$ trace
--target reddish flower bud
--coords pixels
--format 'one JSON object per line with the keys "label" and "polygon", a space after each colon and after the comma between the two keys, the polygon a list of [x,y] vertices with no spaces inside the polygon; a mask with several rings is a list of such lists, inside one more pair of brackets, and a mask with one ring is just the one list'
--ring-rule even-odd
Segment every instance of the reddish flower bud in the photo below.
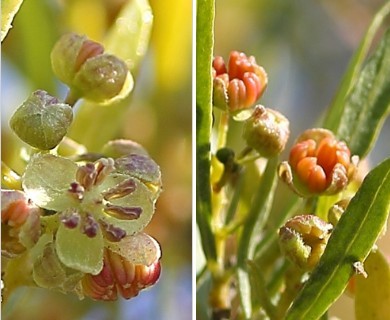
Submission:
{"label": "reddish flower bud", "polygon": [[12,190],[1,190],[1,205],[2,239],[2,254],[9,257],[17,256],[26,250],[26,248],[31,248],[38,240],[41,232],[40,225],[40,219],[41,209],[37,207],[28,201],[23,192]]}
{"label": "reddish flower bud", "polygon": [[282,179],[292,187],[294,191],[303,196],[319,194],[334,194],[343,190],[351,180],[355,172],[358,160],[357,156],[352,156],[345,142],[337,140],[331,131],[324,129],[312,129],[306,131],[300,136],[291,150],[288,162],[283,162],[279,168],[279,174]]}
{"label": "reddish flower bud", "polygon": [[267,75],[263,68],[258,66],[253,56],[248,57],[243,53],[232,51],[230,56],[227,68],[222,57],[218,56],[213,59],[213,75],[214,79],[213,86],[213,102],[216,107],[229,111],[238,120],[242,120],[247,118],[251,112],[242,112],[253,106],[256,101],[261,97],[267,85],[268,81]]}
{"label": "reddish flower bud", "polygon": [[149,265],[134,264],[122,256],[108,249],[105,249],[103,268],[100,273],[96,275],[86,274],[82,280],[83,293],[93,299],[98,300],[112,301],[117,299],[118,293],[127,300],[138,295],[140,291],[156,283],[160,276],[161,268],[159,258],[151,264]]}

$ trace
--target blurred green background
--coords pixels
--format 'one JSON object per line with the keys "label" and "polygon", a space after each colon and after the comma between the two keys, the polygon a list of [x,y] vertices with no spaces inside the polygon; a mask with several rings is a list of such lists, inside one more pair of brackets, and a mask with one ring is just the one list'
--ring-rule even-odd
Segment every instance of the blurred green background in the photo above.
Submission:
{"label": "blurred green background", "polygon": [[[317,125],[326,108],[331,102],[342,76],[353,53],[357,48],[374,15],[386,1],[380,0],[344,0],[334,1],[328,0],[316,1],[298,0],[294,1],[276,0],[243,0],[239,1],[231,0],[216,1],[215,34],[215,55],[221,55],[227,62],[230,51],[235,50],[255,56],[257,63],[266,69],[269,79],[268,86],[259,103],[282,112],[289,118],[291,133],[288,145],[282,159],[286,159],[289,148],[300,132]],[[387,119],[375,147],[368,157],[370,167],[374,166],[390,155],[390,145],[388,141],[390,134],[390,121]],[[345,295],[334,304],[329,315],[345,320],[354,319],[353,300]],[[229,126],[228,145],[238,152],[245,148],[241,136],[243,124],[235,123]],[[386,236],[379,240],[379,245],[390,258],[390,237],[388,232]],[[285,188],[280,188],[275,203],[285,204],[289,191]],[[197,268],[202,264],[202,260],[198,260]]]}
{"label": "blurred green background", "polygon": [[[129,103],[122,108],[109,110],[111,120],[109,138],[127,138],[142,144],[156,162],[160,165],[163,179],[163,191],[157,203],[156,213],[145,231],[160,242],[163,253],[161,278],[155,286],[140,293],[138,297],[128,301],[120,300],[115,303],[95,302],[89,299],[79,301],[77,297],[40,289],[22,288],[11,297],[9,305],[2,307],[2,319],[39,320],[162,319],[192,319],[192,267],[191,263],[192,217],[192,148],[191,135],[192,113],[191,104],[192,2],[188,0],[179,1],[169,0],[165,1],[151,0],[154,22],[149,46],[145,56],[135,73],[135,88]],[[15,109],[36,89],[43,89],[61,98],[65,98],[66,88],[55,79],[50,66],[50,50],[59,36],[66,32],[73,31],[83,34],[96,41],[102,40],[123,6],[133,0],[25,0],[13,22],[13,27],[2,44],[1,114],[2,139],[1,144],[2,160],[19,173],[23,172],[23,163],[20,158],[20,150],[24,145],[9,129],[9,119]],[[100,119],[101,132],[97,131],[88,144],[98,146],[106,142],[102,136],[106,123]],[[86,124],[78,127],[86,130],[96,121],[93,112]],[[83,143],[84,136],[72,128],[71,135]]]}

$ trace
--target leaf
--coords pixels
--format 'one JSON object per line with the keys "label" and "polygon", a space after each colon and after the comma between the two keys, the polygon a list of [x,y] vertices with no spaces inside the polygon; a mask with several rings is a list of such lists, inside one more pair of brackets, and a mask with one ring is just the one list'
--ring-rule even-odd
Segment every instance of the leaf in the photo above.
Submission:
{"label": "leaf", "polygon": [[11,27],[12,29],[12,21],[14,17],[17,13],[20,7],[23,2],[23,0],[2,0],[1,3],[1,42],[3,41],[8,32]]}
{"label": "leaf", "polygon": [[324,120],[324,127],[336,132],[341,122],[345,104],[345,99],[356,81],[359,73],[376,34],[381,25],[390,12],[390,3],[386,3],[378,12],[375,16],[364,37],[359,47],[352,58],[342,80],[337,93],[332,102],[332,104],[328,111]]}
{"label": "leaf", "polygon": [[382,253],[378,250],[373,250],[369,255],[364,264],[364,268],[369,277],[365,278],[361,275],[356,276],[355,313],[357,320],[375,320],[386,319],[390,314],[390,267],[388,262]]}
{"label": "leaf", "polygon": [[346,141],[352,153],[364,157],[370,150],[375,141],[377,136],[384,121],[390,110],[390,77],[388,76],[390,72],[390,28],[385,34],[375,53],[368,62],[364,68],[356,84],[347,98],[339,126],[336,131],[336,135]]}
{"label": "leaf", "polygon": [[96,275],[100,272],[103,266],[103,256],[104,240],[101,232],[98,232],[95,237],[91,238],[80,232],[79,228],[71,229],[67,228],[61,223],[56,235],[56,250],[59,258],[63,264],[70,268],[78,270],[82,272]]}
{"label": "leaf", "polygon": [[353,263],[363,262],[367,256],[381,232],[388,218],[390,207],[390,157],[376,167],[367,175],[358,191],[342,216],[329,239],[326,249],[318,265],[288,311],[285,320],[300,319],[313,320],[321,317],[335,300],[341,295],[354,271]]}

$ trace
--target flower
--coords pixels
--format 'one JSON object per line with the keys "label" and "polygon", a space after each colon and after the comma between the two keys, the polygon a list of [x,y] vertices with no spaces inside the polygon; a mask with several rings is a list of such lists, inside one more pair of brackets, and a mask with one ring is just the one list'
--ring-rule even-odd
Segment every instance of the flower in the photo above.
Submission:
{"label": "flower", "polygon": [[45,230],[55,230],[55,249],[60,261],[67,267],[86,273],[96,275],[102,270],[103,266],[104,247],[109,243],[118,242],[141,231],[150,221],[154,213],[154,206],[161,189],[161,175],[158,165],[148,156],[136,154],[131,154],[114,160],[110,158],[102,158],[94,162],[76,163],[68,159],[50,154],[37,154],[31,158],[22,178],[22,186],[27,197],[36,205],[46,210],[48,214],[40,218]]}
{"label": "flower", "polygon": [[355,172],[358,160],[357,156],[351,156],[351,152],[345,142],[337,140],[331,131],[321,128],[307,130],[298,138],[295,144],[291,149],[288,162],[281,163],[279,167],[279,175],[294,191],[303,196],[326,194],[330,195],[342,191],[352,179]]}
{"label": "flower", "polygon": [[255,58],[252,56],[248,57],[243,53],[232,51],[229,58],[228,66],[226,66],[222,57],[218,56],[213,59],[213,102],[216,107],[226,110],[233,114],[238,119],[246,119],[251,113],[243,112],[252,106],[262,95],[267,85],[268,81],[267,75],[265,71],[261,66],[257,65]]}

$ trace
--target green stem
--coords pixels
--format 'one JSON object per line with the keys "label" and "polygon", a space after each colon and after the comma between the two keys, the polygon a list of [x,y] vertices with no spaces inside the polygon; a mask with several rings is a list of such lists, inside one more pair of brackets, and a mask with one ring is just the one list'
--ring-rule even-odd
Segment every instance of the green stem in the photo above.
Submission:
{"label": "green stem", "polygon": [[206,259],[209,264],[217,261],[217,257],[215,240],[211,228],[211,219],[212,211],[210,177],[210,144],[212,121],[212,75],[211,70],[212,66],[213,44],[214,31],[213,33],[215,7],[214,0],[200,0],[197,2],[196,53],[196,152],[197,156],[196,163],[196,170],[197,174],[196,185],[197,222],[200,234],[202,246]]}
{"label": "green stem", "polygon": [[1,185],[6,188],[16,190],[21,190],[22,188],[21,181],[21,177],[15,172],[10,168],[2,161],[1,164]]}

